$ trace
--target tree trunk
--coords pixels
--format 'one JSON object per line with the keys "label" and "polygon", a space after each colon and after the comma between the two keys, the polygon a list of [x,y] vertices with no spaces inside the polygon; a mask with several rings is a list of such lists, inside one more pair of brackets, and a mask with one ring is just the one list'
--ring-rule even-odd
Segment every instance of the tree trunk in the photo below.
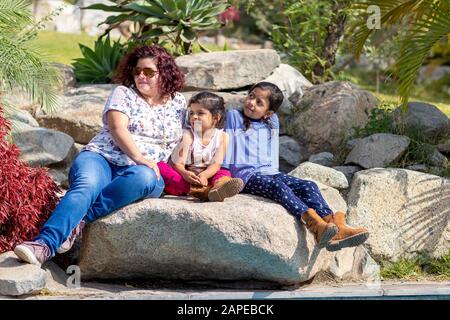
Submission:
{"label": "tree trunk", "polygon": [[322,50],[320,55],[321,59],[326,61],[324,67],[318,62],[314,65],[312,78],[314,83],[321,83],[329,79],[324,79],[325,71],[329,68],[335,64],[335,57],[337,52],[340,39],[344,33],[344,29],[345,25],[346,17],[345,13],[340,12],[344,9],[349,6],[349,1],[344,1],[337,0],[333,1],[332,10],[335,14],[332,18],[330,23],[327,27],[327,33]]}

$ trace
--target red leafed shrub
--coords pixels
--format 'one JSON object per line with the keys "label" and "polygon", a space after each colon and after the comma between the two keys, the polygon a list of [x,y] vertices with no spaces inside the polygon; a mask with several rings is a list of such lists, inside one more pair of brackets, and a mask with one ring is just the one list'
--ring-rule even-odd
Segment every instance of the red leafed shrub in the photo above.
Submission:
{"label": "red leafed shrub", "polygon": [[59,200],[56,193],[61,190],[48,175],[46,169],[30,167],[18,159],[20,151],[16,145],[8,142],[5,138],[10,129],[10,124],[8,120],[4,118],[2,106],[0,104],[0,253],[12,250],[20,242],[30,240],[38,234],[40,229],[49,216]]}

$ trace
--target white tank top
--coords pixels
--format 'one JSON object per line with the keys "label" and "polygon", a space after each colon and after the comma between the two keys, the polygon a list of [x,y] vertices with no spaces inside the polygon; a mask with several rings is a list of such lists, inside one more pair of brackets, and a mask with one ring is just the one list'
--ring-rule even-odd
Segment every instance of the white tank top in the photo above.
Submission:
{"label": "white tank top", "polygon": [[186,166],[187,170],[192,171],[198,174],[206,169],[211,163],[217,151],[221,147],[222,139],[222,135],[223,129],[214,129],[215,131],[213,136],[207,145],[203,145],[202,140],[202,136],[193,130],[190,131],[193,135],[193,142],[189,150],[189,155],[187,159],[187,164]]}

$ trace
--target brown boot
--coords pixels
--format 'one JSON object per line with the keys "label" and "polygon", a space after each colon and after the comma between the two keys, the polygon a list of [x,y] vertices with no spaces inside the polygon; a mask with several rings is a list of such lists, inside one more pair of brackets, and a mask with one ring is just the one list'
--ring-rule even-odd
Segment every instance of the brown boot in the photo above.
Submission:
{"label": "brown boot", "polygon": [[243,181],[238,178],[233,178],[225,176],[216,181],[211,189],[208,194],[208,198],[210,201],[221,202],[226,198],[231,197],[239,193],[243,189],[244,185]]}
{"label": "brown boot", "polygon": [[333,237],[331,242],[327,246],[327,251],[336,251],[346,247],[352,247],[357,246],[363,243],[367,240],[369,236],[369,231],[365,228],[359,227],[355,228],[348,226],[345,222],[345,213],[341,212],[336,212],[335,214],[331,214],[324,217],[324,221],[335,224],[339,228],[339,232]]}
{"label": "brown boot", "polygon": [[191,185],[190,188],[188,195],[199,199],[203,201],[208,201],[208,194],[211,188],[211,186],[207,186]]}
{"label": "brown boot", "polygon": [[318,215],[314,209],[310,208],[306,212],[301,215],[301,221],[306,224],[307,228],[314,236],[319,247],[320,248],[326,247],[330,240],[335,236],[338,231],[337,226],[333,223],[327,223]]}

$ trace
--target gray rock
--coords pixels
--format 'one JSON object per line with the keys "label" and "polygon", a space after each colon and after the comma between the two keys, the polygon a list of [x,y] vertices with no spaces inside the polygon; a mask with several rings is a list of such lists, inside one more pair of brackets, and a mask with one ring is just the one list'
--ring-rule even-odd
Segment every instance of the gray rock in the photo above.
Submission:
{"label": "gray rock", "polygon": [[450,140],[449,140],[445,142],[437,145],[438,152],[439,150],[441,153],[449,155],[450,153]]}
{"label": "gray rock", "polygon": [[[225,103],[225,107],[228,109],[242,108],[244,104],[245,99],[247,95],[247,92],[211,92],[220,96],[224,99]],[[187,103],[188,103],[192,96],[201,91],[188,91],[186,92],[181,92],[185,98]]]}
{"label": "gray rock", "polygon": [[436,149],[435,149],[428,159],[428,163],[432,166],[443,168],[445,168],[448,164],[449,162],[447,158]]}
{"label": "gray rock", "polygon": [[37,119],[40,125],[49,128],[57,130],[65,133],[72,137],[77,142],[83,144],[87,144],[100,130],[102,126],[102,113],[107,100],[116,85],[104,84],[106,85],[87,85],[72,89],[66,90],[60,110],[56,114],[40,115]]}
{"label": "gray rock", "polygon": [[75,87],[77,83],[74,71],[74,69],[70,66],[59,63],[53,63],[53,66],[57,68],[58,69],[62,79],[61,86],[59,89],[62,91]]}
{"label": "gray rock", "polygon": [[[317,250],[313,236],[291,215],[280,205],[262,198],[246,195],[238,195],[231,199],[226,199],[223,203],[189,201],[179,197],[164,197],[160,199],[148,199],[125,207],[91,224],[85,229],[80,256],[80,266],[83,279],[99,278],[104,279],[144,277],[148,278],[192,280],[251,280],[273,282],[283,284],[297,284],[312,278],[319,270],[327,270],[334,254],[325,250]],[[335,189],[330,197],[329,188],[320,185],[326,200],[334,210],[346,210],[346,204]]]}
{"label": "gray rock", "polygon": [[283,172],[288,172],[295,168],[299,164],[307,158],[307,150],[299,145],[297,141],[290,137],[286,136],[279,136],[279,158],[280,170]]}
{"label": "gray rock", "polygon": [[328,167],[317,164],[310,162],[304,162],[291,172],[289,174],[296,177],[309,180],[310,179],[321,182],[322,183],[333,188],[340,189],[345,189],[349,187],[347,179],[343,173]]}
{"label": "gray rock", "polygon": [[390,134],[380,133],[382,134],[374,134],[359,141],[346,158],[345,164],[356,164],[364,168],[386,167],[400,158],[409,146],[410,140],[408,137]]}
{"label": "gray rock", "polygon": [[270,75],[273,71],[280,63],[280,58],[275,50],[267,49],[260,49],[258,50],[245,50],[203,53],[181,56],[176,59],[176,63],[186,75],[186,90],[213,90],[211,91],[234,89],[246,87],[263,80]]}
{"label": "gray rock", "polygon": [[14,142],[19,148],[21,150],[20,159],[31,166],[47,166],[67,161],[68,162],[72,161],[73,153],[74,141],[69,135],[55,130],[38,127],[24,126],[23,130],[12,132],[12,138]]}
{"label": "gray rock", "polygon": [[318,164],[323,166],[330,167],[331,167],[336,164],[335,163],[334,155],[332,153],[326,152],[322,152],[322,153],[311,155],[308,160],[310,162]]}
{"label": "gray rock", "polygon": [[348,220],[350,224],[367,227],[371,235],[364,245],[369,249],[370,255],[378,260],[383,258],[394,261],[401,257],[424,253],[436,257],[441,257],[447,253],[450,246],[450,180],[432,175],[404,169],[385,169],[377,168],[358,172],[353,179],[350,192],[348,196]]}
{"label": "gray rock", "polygon": [[303,89],[307,88],[312,86],[312,83],[308,80],[296,69],[286,64],[280,64],[273,72],[270,76],[263,80],[269,82],[273,83],[279,87],[282,91],[285,98],[278,112],[284,111],[284,109],[290,109],[293,103],[295,105],[299,99],[303,96]]}
{"label": "gray rock", "polygon": [[428,170],[428,166],[424,164],[413,164],[415,165],[408,166],[404,169],[412,170],[413,171],[426,172]]}
{"label": "gray rock", "polygon": [[20,123],[22,123],[32,127],[39,127],[39,124],[29,112],[25,110],[21,110],[19,109],[15,111],[14,111],[10,114],[8,114],[8,118],[12,121],[13,125],[15,124],[20,126]]}
{"label": "gray rock", "polygon": [[299,141],[306,143],[308,150],[312,153],[317,153],[325,151],[334,152],[338,151],[343,142],[352,132],[354,126],[363,126],[367,123],[369,114],[372,109],[376,108],[378,101],[372,94],[348,82],[334,81],[318,85],[313,86],[304,90],[304,95],[293,108],[291,113],[285,120],[283,124],[287,133],[293,136]]}
{"label": "gray rock", "polygon": [[333,169],[339,171],[343,173],[347,179],[348,182],[351,182],[355,173],[364,169],[358,166],[334,166]]}
{"label": "gray rock", "polygon": [[428,65],[421,67],[419,71],[419,75],[417,81],[420,83],[428,83],[439,80],[444,77],[448,75],[450,75],[450,66],[441,66],[431,65]]}
{"label": "gray rock", "polygon": [[447,137],[450,133],[450,119],[440,110],[435,106],[430,104],[418,102],[410,102],[408,105],[408,109],[405,115],[399,107],[393,112],[394,126],[399,130],[403,130],[415,132],[419,132],[426,138],[434,140]]}
{"label": "gray rock", "polygon": [[31,264],[20,262],[16,255],[11,251],[1,254],[0,255],[0,295],[17,296],[33,293],[43,288],[47,279],[47,273],[39,267]]}

